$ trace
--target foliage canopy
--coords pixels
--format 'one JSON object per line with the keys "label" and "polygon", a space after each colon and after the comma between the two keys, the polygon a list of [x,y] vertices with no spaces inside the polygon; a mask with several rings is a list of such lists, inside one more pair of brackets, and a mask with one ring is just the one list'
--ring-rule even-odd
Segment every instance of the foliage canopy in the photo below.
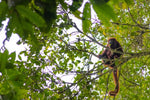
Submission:
{"label": "foliage canopy", "polygon": [[[3,41],[3,45],[0,49],[0,98],[4,100],[13,100],[30,99],[37,100],[35,99],[48,100],[46,99],[54,100],[61,99],[66,100],[70,99],[89,100],[121,99],[130,100],[136,99],[137,100],[150,100],[150,88],[149,90],[150,82],[149,83],[150,75],[150,41],[149,43],[150,35],[150,2],[147,0],[90,0],[85,2],[85,0],[23,0],[1,0],[0,5],[0,29],[5,28],[6,32],[6,37]],[[106,47],[108,37],[114,37],[119,41],[123,48],[124,52],[124,56],[116,61],[117,66],[119,70],[120,92],[115,98],[108,96],[108,91],[114,89],[113,79],[111,74],[112,70],[104,67],[100,59],[96,56],[101,53]],[[17,43],[18,45],[22,44],[27,44],[29,48],[17,55],[16,52],[10,53],[5,46],[5,42],[11,38],[12,34],[17,34],[21,38]],[[6,28],[3,23],[1,23],[7,19],[8,21]],[[22,55],[27,58],[25,61]]]}

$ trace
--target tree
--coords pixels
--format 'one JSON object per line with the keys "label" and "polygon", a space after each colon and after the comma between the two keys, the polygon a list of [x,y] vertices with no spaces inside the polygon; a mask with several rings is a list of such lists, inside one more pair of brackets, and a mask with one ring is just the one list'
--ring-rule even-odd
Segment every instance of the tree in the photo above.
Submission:
{"label": "tree", "polygon": [[[150,2],[146,0],[92,0],[84,2],[84,0],[41,0],[2,0],[0,3],[0,28],[5,26],[1,23],[7,19],[9,20],[6,28],[6,39],[4,39],[0,54],[0,95],[3,100],[8,100],[13,99],[17,100],[24,99],[54,99],[74,99],[89,99],[87,100],[96,99],[100,100],[111,99],[124,99],[131,100],[129,99],[149,100],[150,91],[149,87],[150,85],[149,81],[150,65],[150,50],[149,52],[150,44],[149,40],[150,36],[150,27],[149,25],[150,21],[149,16]],[[124,50],[124,56],[116,61],[119,72],[120,89],[119,94],[115,97],[108,96],[108,91],[114,89],[113,79],[111,74],[112,70],[104,67],[102,61],[96,57],[106,48],[107,40],[110,37],[115,37],[121,44]],[[18,55],[14,52],[10,54],[5,46],[5,42],[9,40],[12,34],[18,34],[20,38],[18,45],[22,43],[27,44],[29,48]],[[82,29],[77,22],[82,20]],[[97,17],[93,17],[93,9],[96,13]],[[23,61],[22,55],[28,59]],[[20,60],[15,60],[17,55]],[[79,10],[83,7],[83,11]],[[65,80],[63,76],[67,76]],[[79,20],[76,22],[73,19]]]}

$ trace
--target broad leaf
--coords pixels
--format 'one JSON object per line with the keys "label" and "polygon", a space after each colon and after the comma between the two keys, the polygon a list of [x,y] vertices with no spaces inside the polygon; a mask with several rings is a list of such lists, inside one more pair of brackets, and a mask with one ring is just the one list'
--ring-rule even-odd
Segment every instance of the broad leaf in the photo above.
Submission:
{"label": "broad leaf", "polygon": [[45,24],[45,22],[42,17],[38,14],[34,12],[30,9],[24,6],[19,5],[15,7],[17,8],[16,9],[21,16],[27,19],[34,24],[39,27],[43,27]]}
{"label": "broad leaf", "polygon": [[95,11],[96,12],[99,19],[103,22],[104,22],[105,25],[109,25],[109,21],[111,20],[115,21],[116,19],[116,15],[112,7],[107,4],[104,0],[90,0],[93,5],[93,7]]}
{"label": "broad leaf", "polygon": [[83,13],[82,24],[83,32],[86,33],[90,31],[91,23],[91,11],[90,4],[88,3],[86,3],[84,8]]}

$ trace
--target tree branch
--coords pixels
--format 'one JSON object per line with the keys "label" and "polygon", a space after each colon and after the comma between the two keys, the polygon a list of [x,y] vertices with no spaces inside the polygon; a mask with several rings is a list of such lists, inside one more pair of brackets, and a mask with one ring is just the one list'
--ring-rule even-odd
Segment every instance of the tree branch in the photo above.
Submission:
{"label": "tree branch", "polygon": [[138,25],[137,26],[143,29],[150,29],[150,28],[141,26],[141,25],[137,23],[133,17],[133,15],[131,13],[129,7],[128,9],[129,13],[134,23]]}
{"label": "tree branch", "polygon": [[150,55],[150,51],[146,52],[142,52],[138,53],[126,53],[124,54],[128,54],[132,56],[132,58],[143,56]]}
{"label": "tree branch", "polygon": [[93,41],[94,42],[101,46],[105,48],[109,48],[108,47],[100,43],[96,40],[86,34],[85,34],[77,27],[76,23],[72,23],[72,26],[77,29],[77,31],[83,34]]}

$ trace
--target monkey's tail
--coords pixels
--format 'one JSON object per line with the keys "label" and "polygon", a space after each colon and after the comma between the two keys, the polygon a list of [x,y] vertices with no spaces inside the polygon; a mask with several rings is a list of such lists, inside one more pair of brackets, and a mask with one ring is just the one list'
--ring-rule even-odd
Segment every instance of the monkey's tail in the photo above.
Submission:
{"label": "monkey's tail", "polygon": [[114,91],[110,91],[109,94],[111,96],[116,96],[119,91],[119,79],[118,70],[116,69],[113,70],[113,75],[115,86],[115,90]]}

